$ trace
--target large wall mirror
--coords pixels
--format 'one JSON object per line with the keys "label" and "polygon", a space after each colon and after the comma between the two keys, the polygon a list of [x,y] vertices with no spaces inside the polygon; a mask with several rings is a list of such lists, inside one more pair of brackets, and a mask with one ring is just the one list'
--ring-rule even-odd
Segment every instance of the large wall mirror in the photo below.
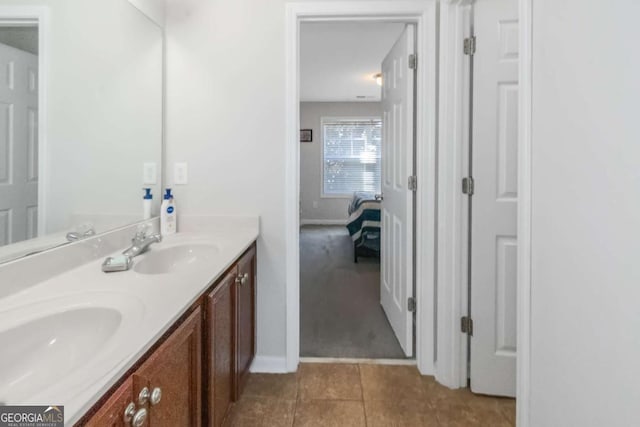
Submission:
{"label": "large wall mirror", "polygon": [[163,29],[157,18],[161,0],[0,0],[0,263],[5,262],[143,220],[142,188],[151,187],[155,205],[159,204],[162,181]]}

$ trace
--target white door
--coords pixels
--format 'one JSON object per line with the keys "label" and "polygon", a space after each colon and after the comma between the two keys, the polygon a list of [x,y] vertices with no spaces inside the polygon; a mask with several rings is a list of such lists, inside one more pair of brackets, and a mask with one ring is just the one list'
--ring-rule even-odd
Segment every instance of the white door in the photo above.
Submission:
{"label": "white door", "polygon": [[38,210],[37,202],[38,188],[38,118],[37,71],[38,63],[37,56],[5,45],[0,43],[0,246],[32,238],[37,236]]}
{"label": "white door", "polygon": [[382,93],[383,120],[382,153],[382,187],[383,199],[381,209],[381,304],[404,352],[409,357],[413,355],[413,313],[408,310],[408,299],[413,297],[413,193],[408,187],[408,177],[413,174],[414,106],[414,71],[409,66],[409,56],[414,53],[414,25],[408,25],[382,63],[383,84]]}
{"label": "white door", "polygon": [[472,175],[475,181],[475,191],[472,197],[471,236],[471,316],[473,321],[470,374],[472,391],[479,393],[515,397],[516,377],[516,318],[517,194],[518,62],[518,43],[517,0],[479,0],[474,6],[474,28],[477,49],[473,58],[474,66]]}

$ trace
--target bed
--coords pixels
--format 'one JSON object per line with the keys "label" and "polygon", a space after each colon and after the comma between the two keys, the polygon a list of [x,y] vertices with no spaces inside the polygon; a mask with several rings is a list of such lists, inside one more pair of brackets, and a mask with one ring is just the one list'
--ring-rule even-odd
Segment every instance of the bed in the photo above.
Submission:
{"label": "bed", "polygon": [[376,197],[374,193],[360,192],[355,192],[348,209],[349,218],[347,224],[347,228],[352,239],[354,248],[354,262],[358,263],[358,256],[380,257],[380,228],[381,224],[380,211],[381,207],[380,200]]}

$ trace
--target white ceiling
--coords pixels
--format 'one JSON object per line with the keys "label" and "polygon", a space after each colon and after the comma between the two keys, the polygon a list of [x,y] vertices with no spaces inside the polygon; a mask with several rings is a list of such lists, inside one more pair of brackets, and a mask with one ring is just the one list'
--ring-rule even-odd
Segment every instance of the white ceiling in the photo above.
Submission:
{"label": "white ceiling", "polygon": [[345,22],[335,23],[301,23],[300,48],[300,94],[302,102],[319,101],[379,101],[381,92],[373,77],[380,70],[382,61],[404,29],[405,23],[363,23]]}

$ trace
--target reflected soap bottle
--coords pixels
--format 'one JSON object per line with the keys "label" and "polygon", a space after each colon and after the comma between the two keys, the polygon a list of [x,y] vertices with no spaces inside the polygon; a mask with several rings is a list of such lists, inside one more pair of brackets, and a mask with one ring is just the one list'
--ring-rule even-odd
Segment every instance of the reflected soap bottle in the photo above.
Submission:
{"label": "reflected soap bottle", "polygon": [[164,236],[176,233],[177,229],[176,210],[174,199],[170,188],[167,188],[165,193],[163,199],[161,206],[161,218],[160,216],[161,234]]}
{"label": "reflected soap bottle", "polygon": [[143,197],[143,220],[147,220],[151,218],[152,205],[152,201],[153,197],[151,193],[151,188],[143,188],[144,192],[145,190],[145,194]]}

